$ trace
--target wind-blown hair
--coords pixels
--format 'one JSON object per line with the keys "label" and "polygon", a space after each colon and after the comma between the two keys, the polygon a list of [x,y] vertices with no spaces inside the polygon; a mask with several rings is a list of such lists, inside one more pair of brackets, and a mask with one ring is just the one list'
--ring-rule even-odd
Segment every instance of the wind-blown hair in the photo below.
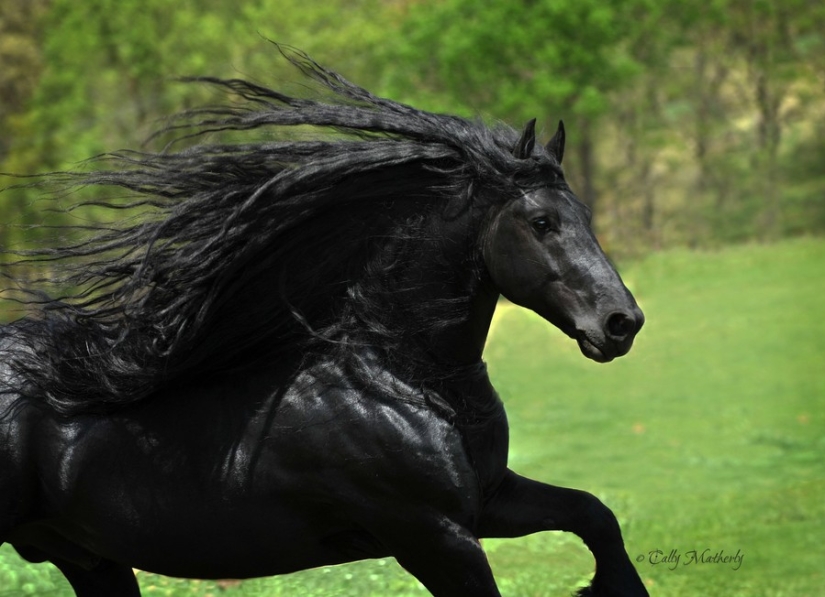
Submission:
{"label": "wind-blown hair", "polygon": [[[386,321],[377,298],[392,285],[394,268],[415,257],[416,244],[427,234],[428,217],[454,218],[473,202],[501,200],[517,192],[517,182],[536,176],[546,159],[516,159],[512,152],[519,133],[506,126],[489,127],[480,122],[426,112],[372,95],[298,52],[278,46],[287,59],[324,90],[312,99],[292,97],[243,80],[195,79],[232,92],[234,103],[185,112],[163,131],[184,139],[201,139],[197,145],[175,151],[173,143],[158,153],[123,151],[95,159],[93,171],[51,174],[48,179],[62,188],[105,187],[110,199],[90,199],[80,205],[115,210],[140,208],[140,216],[109,225],[89,226],[84,240],[18,253],[18,265],[42,264],[59,273],[50,280],[51,288],[75,288],[69,292],[45,294],[36,282],[22,289],[36,314],[0,328],[0,357],[13,371],[5,375],[5,390],[39,398],[62,413],[106,411],[143,399],[163,386],[242,366],[261,357],[286,359],[312,345],[338,347],[354,341],[358,329],[369,342],[391,344],[404,332]],[[285,127],[312,126],[310,138],[294,138]]]}

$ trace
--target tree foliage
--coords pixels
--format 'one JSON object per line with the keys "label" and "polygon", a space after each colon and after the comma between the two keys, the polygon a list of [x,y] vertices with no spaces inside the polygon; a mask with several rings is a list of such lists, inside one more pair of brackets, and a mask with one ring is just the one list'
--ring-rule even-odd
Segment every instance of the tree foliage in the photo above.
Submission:
{"label": "tree foliage", "polygon": [[[594,206],[603,239],[613,253],[635,253],[671,244],[701,245],[824,231],[825,223],[825,5],[813,0],[711,0],[700,5],[673,0],[518,0],[329,0],[323,3],[277,0],[174,2],[170,0],[4,0],[0,12],[0,171],[33,172],[70,167],[89,155],[138,144],[171,113],[210,99],[203,88],[172,83],[180,75],[242,76],[265,81],[295,78],[283,68],[267,38],[299,47],[365,87],[426,108],[521,123],[536,116],[548,136],[560,118],[568,125],[567,173],[579,195]],[[1,242],[37,242],[26,227],[44,217],[30,191],[7,191],[0,196]]]}
{"label": "tree foliage", "polygon": [[400,70],[394,81],[399,93],[413,98],[423,89],[430,90],[441,99],[439,107],[462,105],[473,112],[490,113],[509,120],[524,121],[537,116],[551,129],[559,117],[573,122],[571,140],[580,174],[577,178],[583,198],[593,206],[598,199],[593,183],[596,176],[594,149],[595,124],[610,108],[610,93],[629,84],[643,67],[627,49],[628,40],[641,34],[649,22],[636,16],[643,13],[648,1],[640,0],[612,3],[601,0],[542,0],[531,2],[448,0],[440,3],[424,2],[414,5],[403,25],[397,52],[411,63],[418,61],[421,67],[412,78],[407,76],[407,69]]}
{"label": "tree foliage", "polygon": [[[0,86],[0,130],[8,131],[13,125],[13,119],[26,109],[26,104],[34,92],[42,66],[42,59],[39,47],[39,21],[46,9],[46,0],[6,0],[0,7]],[[11,135],[7,133],[0,136],[0,163],[4,159],[10,150]]]}

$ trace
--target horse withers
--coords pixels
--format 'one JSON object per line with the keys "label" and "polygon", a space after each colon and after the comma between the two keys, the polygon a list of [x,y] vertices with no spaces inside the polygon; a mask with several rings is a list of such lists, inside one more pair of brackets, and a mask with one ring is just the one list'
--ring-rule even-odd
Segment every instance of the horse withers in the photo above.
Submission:
{"label": "horse withers", "polygon": [[[240,80],[200,79],[235,93],[243,102],[186,113],[169,129],[185,139],[210,137],[199,144],[155,153],[120,152],[106,157],[97,171],[51,175],[53,184],[97,188],[97,196],[74,209],[137,209],[142,215],[94,228],[84,223],[85,239],[31,250],[16,262],[30,268],[42,263],[60,292],[47,296],[49,284],[21,287],[33,313],[0,329],[0,542],[10,542],[27,561],[55,563],[80,597],[140,595],[132,568],[191,578],[249,578],[390,555],[437,596],[499,596],[480,539],[561,530],[580,536],[596,558],[596,574],[580,595],[632,597],[648,594],[625,551],[619,526],[612,512],[591,494],[526,479],[507,468],[508,426],[504,408],[488,378],[481,355],[499,295],[540,314],[577,342],[584,356],[603,363],[627,353],[645,318],[591,233],[589,209],[577,200],[563,178],[564,126],[545,145],[537,144],[533,120],[521,131],[419,110],[372,95],[297,52],[281,48],[287,58],[327,91],[317,98],[297,98]],[[284,126],[313,125],[311,136],[277,136]],[[238,133],[264,129],[270,135],[240,143]],[[105,202],[98,193],[114,188]]]}

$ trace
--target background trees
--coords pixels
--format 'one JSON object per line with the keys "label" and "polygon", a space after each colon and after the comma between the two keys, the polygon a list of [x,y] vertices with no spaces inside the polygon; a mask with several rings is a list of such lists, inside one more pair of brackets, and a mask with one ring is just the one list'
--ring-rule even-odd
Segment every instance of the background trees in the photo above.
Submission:
{"label": "background trees", "polygon": [[[171,83],[175,76],[195,74],[293,80],[264,38],[293,44],[369,89],[427,108],[507,121],[516,126],[535,116],[548,135],[562,117],[568,126],[569,148],[565,166],[575,190],[595,208],[601,238],[613,254],[634,254],[673,244],[706,245],[824,231],[825,227],[825,113],[825,7],[812,0],[713,0],[700,6],[673,0],[519,0],[329,0],[320,4],[293,0],[206,0],[198,3],[167,0],[5,0],[0,8],[0,171],[31,172],[70,167],[89,155],[140,143],[165,115],[207,99],[203,88]],[[0,232],[3,244],[32,242],[27,225],[44,216],[21,190],[0,194]]]}

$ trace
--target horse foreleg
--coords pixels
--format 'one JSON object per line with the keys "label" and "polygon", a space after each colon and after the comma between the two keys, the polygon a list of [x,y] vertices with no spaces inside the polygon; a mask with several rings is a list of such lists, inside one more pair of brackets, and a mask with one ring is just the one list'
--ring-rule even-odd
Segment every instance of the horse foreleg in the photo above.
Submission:
{"label": "horse foreleg", "polygon": [[99,562],[95,567],[88,569],[64,560],[52,559],[52,563],[62,572],[74,590],[77,597],[140,597],[140,589],[132,569],[126,565],[104,560]]}
{"label": "horse foreleg", "polygon": [[581,538],[593,554],[596,562],[596,572],[590,586],[578,593],[582,597],[641,597],[649,595],[625,550],[620,528],[615,516],[604,504],[593,495],[583,491],[552,486],[525,478],[508,471],[506,477],[493,495],[486,501],[478,529],[479,537],[518,537],[541,531],[555,530],[572,532]]}
{"label": "horse foreleg", "polygon": [[382,537],[382,541],[388,548],[399,564],[419,580],[434,597],[501,597],[485,554],[477,538],[466,528],[444,519],[437,521],[431,521],[405,529],[394,525],[392,537]]}

